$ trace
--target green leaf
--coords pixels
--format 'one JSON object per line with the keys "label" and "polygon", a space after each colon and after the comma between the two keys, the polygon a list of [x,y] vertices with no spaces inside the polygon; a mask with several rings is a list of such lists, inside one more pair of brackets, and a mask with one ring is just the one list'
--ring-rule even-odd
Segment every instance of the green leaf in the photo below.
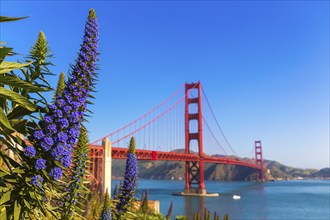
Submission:
{"label": "green leaf", "polygon": [[34,200],[36,200],[37,199],[35,193],[33,191],[29,191],[30,197]]}
{"label": "green leaf", "polygon": [[25,63],[23,64],[15,62],[10,62],[4,61],[0,63],[0,74],[8,73],[9,72],[15,69],[21,69],[21,68],[29,65],[32,63]]}
{"label": "green leaf", "polygon": [[21,17],[14,18],[16,17],[14,17],[0,16],[0,22],[7,22],[19,20],[27,18],[29,16]]}
{"label": "green leaf", "polygon": [[21,206],[17,201],[16,199],[14,206],[14,220],[18,220],[20,216],[21,208]]}
{"label": "green leaf", "polygon": [[28,90],[30,91],[28,92],[36,92],[48,91],[52,90],[48,88],[44,88],[37,86],[32,85],[32,84],[17,78],[12,76],[5,75],[0,77],[0,83],[2,83],[11,86],[21,88]]}
{"label": "green leaf", "polygon": [[6,89],[2,87],[0,87],[0,97],[7,99],[11,100],[9,101],[15,102],[21,106],[31,111],[37,110],[36,109],[37,106],[32,103],[26,98],[22,96],[17,93],[10,90]]}
{"label": "green leaf", "polygon": [[21,174],[25,172],[24,171],[22,168],[18,167],[19,168],[16,168],[12,171],[15,173]]}
{"label": "green leaf", "polygon": [[2,63],[4,59],[12,50],[12,48],[6,47],[0,47],[0,63]]}
{"label": "green leaf", "polygon": [[14,120],[10,121],[12,126],[17,132],[22,134],[26,134],[28,130],[27,131],[26,125],[28,121],[25,119],[21,119],[23,120]]}
{"label": "green leaf", "polygon": [[30,111],[20,106],[16,106],[12,111],[7,114],[7,117],[9,120],[21,117],[22,116],[29,115],[34,111]]}
{"label": "green leaf", "polygon": [[0,206],[10,200],[11,192],[12,191],[9,191],[7,192],[1,197],[0,202]]}
{"label": "green leaf", "polygon": [[13,132],[16,130],[11,126],[11,125],[8,119],[4,113],[4,111],[0,106],[0,126],[3,127],[3,130],[8,129]]}
{"label": "green leaf", "polygon": [[17,183],[17,180],[16,179],[12,179],[8,178],[5,180],[9,183],[13,183],[13,184]]}
{"label": "green leaf", "polygon": [[0,212],[0,219],[7,219],[6,210],[6,209],[7,208],[3,207]]}
{"label": "green leaf", "polygon": [[23,201],[27,208],[28,207],[30,209],[31,209],[31,205],[30,204],[27,200],[23,199]]}

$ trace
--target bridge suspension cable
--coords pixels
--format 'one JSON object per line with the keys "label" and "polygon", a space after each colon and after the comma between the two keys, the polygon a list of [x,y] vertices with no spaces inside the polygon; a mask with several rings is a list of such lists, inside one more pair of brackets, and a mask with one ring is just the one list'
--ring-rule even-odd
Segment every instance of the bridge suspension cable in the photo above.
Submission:
{"label": "bridge suspension cable", "polygon": [[224,153],[225,153],[225,154],[227,158],[228,154],[222,146],[218,140],[208,124],[203,115],[203,121],[206,126],[214,139],[219,147],[221,148]]}
{"label": "bridge suspension cable", "polygon": [[215,121],[217,125],[217,126],[225,140],[227,144],[230,148],[234,154],[234,155],[238,157],[237,153],[235,151],[229,142],[224,133],[216,117],[215,116],[214,112],[210,104],[203,88],[202,86],[202,92],[205,98],[207,104]]}
{"label": "bridge suspension cable", "polygon": [[[181,102],[184,100],[185,96],[182,96],[179,100],[172,105],[164,111],[162,112],[154,118],[149,121],[145,124],[132,131],[128,134],[124,136],[119,139],[112,142],[112,144],[115,144],[131,136],[144,128],[145,128],[159,119],[170,111]],[[154,127],[153,129],[153,133],[156,133]]]}
{"label": "bridge suspension cable", "polygon": [[160,108],[166,103],[178,94],[184,87],[184,83],[182,86],[166,99],[158,105],[151,110],[146,113],[137,119],[132,122],[127,124],[111,133],[98,139],[94,141],[89,143],[90,144],[94,144],[104,139],[105,138],[112,136],[115,134],[116,134],[135,124],[139,121],[151,115],[151,113],[155,112],[156,110]]}

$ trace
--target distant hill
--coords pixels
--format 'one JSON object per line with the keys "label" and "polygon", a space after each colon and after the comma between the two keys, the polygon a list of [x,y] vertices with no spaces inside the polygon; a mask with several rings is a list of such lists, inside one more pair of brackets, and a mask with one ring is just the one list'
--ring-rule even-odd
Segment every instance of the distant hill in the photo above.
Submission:
{"label": "distant hill", "polygon": [[[185,171],[184,162],[160,161],[138,161],[139,170],[138,173],[139,178],[143,179],[172,180],[179,180],[184,179],[184,175]],[[325,168],[320,170],[314,169],[307,169],[295,168],[284,165],[276,161],[266,160],[264,162],[265,166],[268,170],[266,171],[265,175],[268,180],[274,180],[302,178],[330,178],[330,168]],[[254,176],[255,170],[251,168],[232,165],[228,165],[205,163],[205,180],[220,180],[227,181],[231,180],[238,181],[245,181],[254,180]],[[125,160],[116,160],[114,159],[112,163],[112,174],[113,178],[122,178],[125,171]],[[246,161],[252,162],[252,160],[248,158],[242,158]],[[183,152],[183,150],[176,150],[176,152]],[[224,155],[211,155],[221,157]]]}

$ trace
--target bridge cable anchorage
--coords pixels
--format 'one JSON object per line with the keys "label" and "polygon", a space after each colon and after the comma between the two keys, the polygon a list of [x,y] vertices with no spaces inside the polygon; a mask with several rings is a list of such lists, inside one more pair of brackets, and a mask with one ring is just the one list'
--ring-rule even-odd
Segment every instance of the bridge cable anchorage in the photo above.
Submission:
{"label": "bridge cable anchorage", "polygon": [[210,110],[217,125],[220,131],[226,142],[232,151],[235,155],[235,156],[239,157],[238,155],[232,147],[225,135],[216,117],[215,116],[214,112],[210,104],[203,88],[202,86],[202,92],[204,96],[208,106]]}
{"label": "bridge cable anchorage", "polygon": [[96,143],[104,139],[105,138],[109,137],[121,131],[137,122],[146,117],[158,109],[170,100],[180,92],[184,88],[185,84],[182,85],[182,86],[166,99],[158,105],[151,110],[146,113],[137,119],[132,122],[128,124],[107,135],[94,141],[89,143],[91,145]]}

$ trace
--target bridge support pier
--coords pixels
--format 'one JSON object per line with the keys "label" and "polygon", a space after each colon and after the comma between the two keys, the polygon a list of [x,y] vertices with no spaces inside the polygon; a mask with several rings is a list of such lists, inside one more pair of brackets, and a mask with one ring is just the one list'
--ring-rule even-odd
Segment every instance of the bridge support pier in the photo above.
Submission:
{"label": "bridge support pier", "polygon": [[107,190],[111,196],[111,184],[112,166],[112,148],[111,143],[108,138],[104,138],[106,139],[103,139],[102,144],[104,150],[103,151],[103,159],[104,157],[103,164],[104,169],[103,172],[103,183],[102,190],[104,194]]}

